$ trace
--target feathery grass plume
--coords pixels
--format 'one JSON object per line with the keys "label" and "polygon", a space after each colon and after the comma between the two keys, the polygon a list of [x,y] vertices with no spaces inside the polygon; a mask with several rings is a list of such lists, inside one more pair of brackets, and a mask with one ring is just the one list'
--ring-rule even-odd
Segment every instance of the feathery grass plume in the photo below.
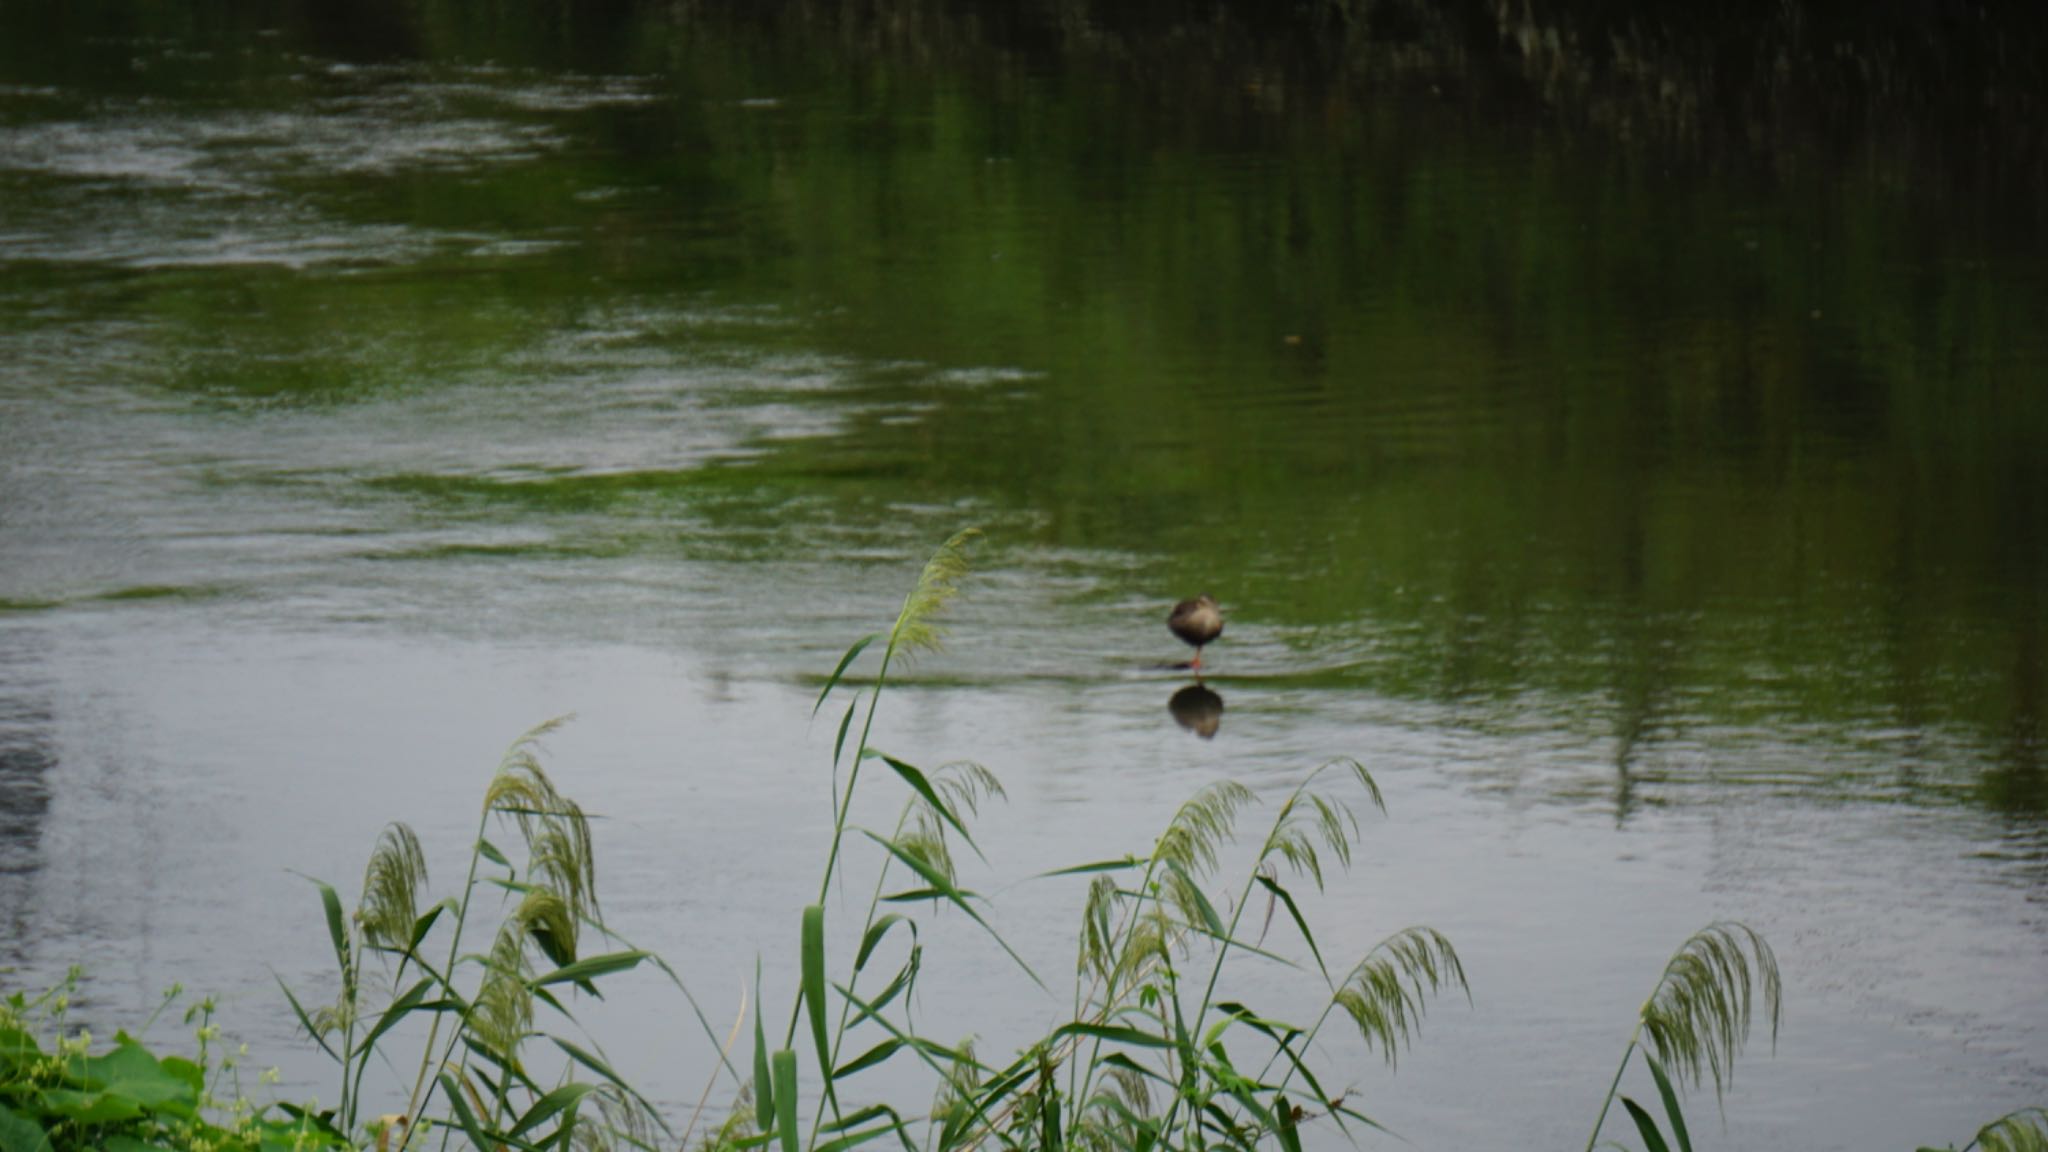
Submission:
{"label": "feathery grass plume", "polygon": [[468,1034],[508,1068],[520,1069],[518,1052],[532,1025],[533,1003],[523,939],[525,928],[515,916],[504,921],[484,962],[485,972],[466,1024]]}
{"label": "feathery grass plume", "polygon": [[526,889],[509,922],[536,944],[544,955],[558,967],[572,963],[576,960],[579,924],[573,910],[558,892],[549,887],[536,886]]}
{"label": "feathery grass plume", "polygon": [[529,849],[529,878],[555,892],[567,906],[571,920],[600,919],[597,903],[594,854],[588,819],[576,802],[560,794],[540,762],[540,740],[570,719],[566,715],[539,726],[520,736],[508,750],[485,795],[486,812],[512,817]]}
{"label": "feathery grass plume", "polygon": [[1180,930],[1156,905],[1151,913],[1141,916],[1134,925],[1120,952],[1115,955],[1103,1001],[1105,1006],[1114,1003],[1119,989],[1128,989],[1146,981],[1153,971],[1166,965],[1170,959],[1169,951]]}
{"label": "feathery grass plume", "polygon": [[1384,799],[1369,772],[1358,761],[1346,759],[1329,762],[1315,771],[1285,802],[1258,857],[1262,863],[1276,856],[1286,861],[1297,874],[1309,874],[1319,891],[1325,884],[1318,842],[1334,856],[1342,867],[1348,868],[1351,860],[1351,841],[1359,832],[1358,820],[1347,803],[1309,790],[1309,785],[1329,767],[1344,766],[1367,793],[1374,806],[1384,814]]}
{"label": "feathery grass plume", "polygon": [[983,765],[970,761],[955,761],[943,765],[931,774],[930,782],[956,822],[960,821],[962,810],[971,817],[979,814],[981,801],[985,799],[1007,799],[1007,794],[998,777]]}
{"label": "feathery grass plume", "polygon": [[[655,1148],[656,1132],[645,1109],[618,1085],[602,1084],[593,1089],[578,1102],[579,1116],[566,1145],[574,1152],[624,1152],[629,1149],[648,1150]],[[596,1117],[582,1116],[581,1111],[595,1109]]]}
{"label": "feathery grass plume", "polygon": [[1345,977],[1333,999],[1351,1019],[1368,1045],[1379,1049],[1390,1066],[1396,1064],[1399,1048],[1409,1043],[1425,1011],[1427,997],[1454,985],[1471,996],[1461,962],[1448,939],[1431,928],[1415,927],[1401,931],[1381,942]]}
{"label": "feathery grass plume", "polygon": [[2040,1107],[2028,1107],[2008,1114],[1981,1129],[1970,1145],[1965,1146],[1964,1152],[1973,1148],[1988,1152],[2048,1152],[2048,1110]]}
{"label": "feathery grass plume", "polygon": [[998,778],[984,766],[968,761],[947,763],[923,779],[923,785],[908,802],[896,837],[898,845],[941,873],[949,883],[957,883],[957,872],[947,840],[946,828],[949,824],[966,836],[963,810],[968,817],[978,815],[982,800],[989,798],[1008,798]]}
{"label": "feathery grass plume", "polygon": [[366,866],[362,895],[356,914],[366,943],[374,947],[398,951],[408,947],[418,914],[418,894],[426,887],[428,876],[423,849],[414,831],[404,823],[395,822],[384,828]]}
{"label": "feathery grass plume", "polygon": [[921,804],[912,807],[894,840],[898,848],[944,877],[948,885],[957,885],[957,870],[945,838],[943,822],[927,807]]}
{"label": "feathery grass plume", "polygon": [[1245,785],[1226,780],[1206,786],[1182,805],[1155,846],[1154,856],[1159,862],[1176,866],[1190,876],[1208,875],[1217,867],[1217,851],[1221,843],[1231,838],[1237,813],[1252,801],[1253,795]]}
{"label": "feathery grass plume", "polygon": [[1779,968],[1770,946],[1758,933],[1737,921],[1711,923],[1688,940],[1668,962],[1662,978],[1640,1014],[1642,1028],[1659,1063],[1666,1069],[1684,1073],[1696,1087],[1710,1074],[1719,1098],[1733,1072],[1733,1063],[1749,1032],[1754,1000],[1760,997],[1769,1020],[1774,1048],[1781,1016]]}
{"label": "feathery grass plume", "polygon": [[942,1151],[960,1146],[960,1137],[976,1124],[976,1102],[980,1095],[983,1083],[980,1063],[976,1060],[974,1040],[970,1038],[954,1046],[959,1058],[950,1061],[935,1093],[931,1113],[936,1132],[935,1145]]}
{"label": "feathery grass plume", "polygon": [[1090,883],[1084,907],[1081,941],[1077,970],[1107,980],[1114,966],[1115,928],[1113,913],[1119,901],[1119,887],[1110,875],[1097,875]]}
{"label": "feathery grass plume", "polygon": [[942,644],[944,631],[936,619],[958,593],[958,582],[971,570],[965,547],[982,533],[977,529],[968,528],[954,535],[940,547],[926,564],[916,584],[905,600],[889,636],[888,653],[890,657],[937,650]]}
{"label": "feathery grass plume", "polygon": [[1144,1145],[1140,1130],[1145,1120],[1153,1115],[1152,1097],[1145,1074],[1128,1067],[1109,1067],[1100,1085],[1082,1107],[1079,1119],[1071,1135],[1071,1142],[1078,1147],[1103,1151],[1133,1149]]}

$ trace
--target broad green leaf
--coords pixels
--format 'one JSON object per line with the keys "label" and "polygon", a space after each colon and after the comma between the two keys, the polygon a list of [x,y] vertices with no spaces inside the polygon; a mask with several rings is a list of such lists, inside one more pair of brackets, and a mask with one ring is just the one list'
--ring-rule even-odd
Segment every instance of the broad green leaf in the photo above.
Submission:
{"label": "broad green leaf", "polygon": [[198,1103],[197,1094],[187,1077],[165,1069],[159,1061],[140,1046],[132,1043],[123,1043],[101,1056],[86,1058],[76,1063],[77,1073],[86,1086],[105,1090],[109,1094],[155,1110],[163,1110],[189,1116]]}
{"label": "broad green leaf", "polygon": [[483,858],[502,867],[509,869],[513,867],[510,861],[489,839],[481,838],[476,842],[476,850]]}
{"label": "broad green leaf", "polygon": [[0,1103],[0,1152],[54,1152],[52,1142],[43,1128],[33,1120],[17,1114],[4,1105]]}
{"label": "broad green leaf", "polygon": [[132,1099],[96,1090],[92,1091],[52,1088],[37,1093],[35,1098],[40,1112],[47,1116],[55,1116],[78,1126],[101,1125],[137,1119],[145,1113],[143,1107]]}

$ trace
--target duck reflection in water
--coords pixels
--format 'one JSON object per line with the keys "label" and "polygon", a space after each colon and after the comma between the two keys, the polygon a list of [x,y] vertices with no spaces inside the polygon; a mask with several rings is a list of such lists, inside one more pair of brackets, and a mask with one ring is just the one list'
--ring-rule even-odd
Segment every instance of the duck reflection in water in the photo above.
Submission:
{"label": "duck reflection in water", "polygon": [[1179,725],[1206,740],[1213,739],[1219,729],[1225,702],[1221,695],[1200,683],[1183,686],[1169,700],[1169,711]]}

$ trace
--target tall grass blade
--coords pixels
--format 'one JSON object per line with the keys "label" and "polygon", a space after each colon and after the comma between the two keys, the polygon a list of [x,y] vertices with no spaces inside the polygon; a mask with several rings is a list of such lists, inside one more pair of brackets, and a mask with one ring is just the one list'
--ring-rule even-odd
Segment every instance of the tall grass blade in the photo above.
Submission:
{"label": "tall grass blade", "polygon": [[1061,1026],[1053,1031],[1050,1038],[1056,1040],[1072,1035],[1086,1036],[1110,1042],[1155,1049],[1171,1049],[1177,1046],[1174,1041],[1155,1034],[1132,1028],[1081,1022],[1073,1022]]}
{"label": "tall grass blade", "polygon": [[325,1039],[323,1030],[317,1027],[314,1022],[290,988],[277,973],[272,974],[283,992],[301,1027],[312,1040],[335,1061],[342,1062],[342,1057]]}
{"label": "tall grass blade", "polygon": [[1132,856],[1127,856],[1120,859],[1094,862],[1057,869],[1037,874],[1034,879],[1045,879],[1069,876],[1138,869],[1146,865],[1148,859]]}
{"label": "tall grass blade", "polygon": [[1006,942],[968,902],[967,897],[973,895],[957,888],[946,876],[893,841],[864,829],[863,834],[881,846],[894,857],[916,872],[943,898],[958,908],[986,932],[1028,977],[1043,990],[1050,991],[1025,960]]}
{"label": "tall grass blade", "polygon": [[555,1089],[542,1096],[515,1124],[507,1134],[509,1138],[515,1139],[532,1130],[576,1103],[589,1093],[597,1090],[597,1085],[581,1082],[571,1082]]}
{"label": "tall grass blade", "polygon": [[1274,878],[1261,873],[1253,878],[1270,894],[1277,898],[1289,913],[1291,919],[1307,944],[1326,983],[1330,980],[1329,972],[1313,933],[1290,892]]}
{"label": "tall grass blade", "polygon": [[1293,1105],[1287,1100],[1284,1094],[1276,1093],[1272,1110],[1276,1120],[1276,1127],[1275,1131],[1283,1152],[1302,1152],[1302,1146],[1296,1124]]}
{"label": "tall grass blade", "polygon": [[473,1148],[481,1151],[494,1148],[495,1144],[487,1139],[483,1129],[464,1096],[461,1088],[452,1073],[444,1072],[439,1076],[444,1095],[449,1102],[451,1110],[455,1112],[458,1123],[471,1142]]}
{"label": "tall grass blade", "polygon": [[1681,1152],[1692,1152],[1688,1131],[1677,1095],[1670,1080],[1657,1060],[1646,1055],[1645,1060],[1656,1084],[1670,1123],[1673,1137]]}
{"label": "tall grass blade", "polygon": [[800,955],[802,990],[819,1067],[828,1100],[833,1099],[832,1066],[827,1024],[824,923],[824,910],[821,905],[814,904],[805,907],[802,914]]}
{"label": "tall grass blade", "polygon": [[832,1070],[831,1078],[835,1081],[849,1077],[865,1069],[886,1061],[903,1047],[903,1043],[892,1037],[883,1041],[844,1064]]}
{"label": "tall grass blade", "polygon": [[1669,1152],[1669,1147],[1651,1116],[1631,1098],[1624,1096],[1621,1101],[1636,1126],[1648,1152]]}
{"label": "tall grass blade", "polygon": [[629,950],[590,957],[567,964],[529,982],[529,987],[535,990],[554,984],[571,983],[585,985],[599,978],[635,969],[650,954],[637,950]]}
{"label": "tall grass blade", "polygon": [[376,1041],[415,1009],[419,1009],[426,995],[437,982],[432,978],[423,978],[390,1004],[375,1024],[355,1046],[355,1055],[367,1054],[374,1046]]}
{"label": "tall grass blade", "polygon": [[941,819],[950,826],[980,855],[980,850],[951,806],[942,800],[925,774],[919,769],[894,757],[877,752],[878,756],[925,801],[929,808]]}
{"label": "tall grass blade", "polygon": [[[755,1047],[753,1056],[754,1104],[757,1131],[764,1134],[772,1130],[775,1116],[775,1095],[762,1019],[765,1013],[756,1011],[754,1023],[754,1039]],[[757,964],[754,1000],[757,1004],[761,1003],[759,988],[759,972]]]}
{"label": "tall grass blade", "polygon": [[781,1152],[799,1152],[800,1138],[797,1129],[797,1060],[794,1052],[788,1049],[780,1049],[773,1054],[770,1061],[775,1093],[775,1128],[779,1138]]}
{"label": "tall grass blade", "polygon": [[816,715],[831,692],[839,683],[847,670],[855,660],[879,635],[871,633],[859,639],[847,650],[826,681],[815,702],[812,715]]}
{"label": "tall grass blade", "polygon": [[916,923],[899,914],[891,913],[878,918],[868,929],[864,935],[854,962],[854,972],[858,973],[864,969],[874,950],[891,929],[900,924],[907,925],[912,932],[913,946],[916,947],[917,931]]}

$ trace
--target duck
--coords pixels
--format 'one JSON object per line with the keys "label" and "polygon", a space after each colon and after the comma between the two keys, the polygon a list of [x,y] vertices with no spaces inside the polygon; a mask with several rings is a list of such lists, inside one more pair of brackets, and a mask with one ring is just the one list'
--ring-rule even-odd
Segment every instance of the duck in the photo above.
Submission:
{"label": "duck", "polygon": [[1178,638],[1196,649],[1191,668],[1199,673],[1201,666],[1201,649],[1221,636],[1224,626],[1224,621],[1217,601],[1206,592],[1195,598],[1181,601],[1174,606],[1167,620],[1168,627]]}

